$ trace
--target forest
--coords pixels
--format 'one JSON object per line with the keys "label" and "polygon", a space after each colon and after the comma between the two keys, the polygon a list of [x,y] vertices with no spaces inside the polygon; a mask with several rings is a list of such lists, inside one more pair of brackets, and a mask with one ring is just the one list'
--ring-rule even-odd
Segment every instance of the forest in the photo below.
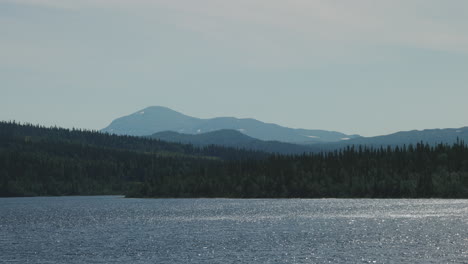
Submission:
{"label": "forest", "polygon": [[198,147],[139,137],[119,136],[93,131],[75,129],[51,128],[28,124],[20,124],[13,122],[0,122],[0,196],[106,195],[119,194],[128,197],[218,197],[241,198],[323,198],[327,197],[344,198],[468,198],[468,146],[461,140],[451,145],[442,144],[432,145],[421,142],[414,145],[391,147],[381,147],[351,146],[330,152],[296,155],[285,155],[214,146]]}

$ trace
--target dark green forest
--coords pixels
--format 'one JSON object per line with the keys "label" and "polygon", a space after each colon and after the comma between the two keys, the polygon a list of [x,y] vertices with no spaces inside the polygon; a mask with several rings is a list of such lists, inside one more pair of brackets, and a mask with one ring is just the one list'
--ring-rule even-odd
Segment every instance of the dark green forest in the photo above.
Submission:
{"label": "dark green forest", "polygon": [[398,147],[374,148],[362,146],[351,146],[331,152],[315,154],[293,155],[268,154],[263,152],[213,146],[199,148],[191,146],[138,137],[112,135],[93,131],[44,127],[12,122],[0,122],[0,196],[88,195],[123,194],[129,197],[183,197],[290,198],[298,197],[309,198],[329,197],[424,198],[434,197],[451,198],[468,198],[468,146],[461,140],[452,145],[429,145],[422,142],[418,144]]}

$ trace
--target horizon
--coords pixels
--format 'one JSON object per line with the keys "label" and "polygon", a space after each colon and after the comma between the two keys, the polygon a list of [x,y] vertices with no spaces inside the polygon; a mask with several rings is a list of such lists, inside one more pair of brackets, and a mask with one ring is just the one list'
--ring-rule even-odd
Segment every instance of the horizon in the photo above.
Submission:
{"label": "horizon", "polygon": [[464,11],[468,9],[468,2],[459,0],[449,2],[438,0],[383,1],[377,5],[369,0],[359,0],[351,2],[329,1],[289,1],[243,0],[234,2],[206,0],[198,1],[137,0],[130,2],[118,0],[0,0],[0,77],[2,81],[0,103],[0,120],[101,131],[115,119],[151,106],[160,105],[197,118],[229,117],[250,118],[287,127],[335,131],[369,137],[414,130],[468,127],[468,88],[468,18]]}
{"label": "horizon", "polygon": [[[163,106],[155,106],[146,107],[139,110],[123,116],[116,118],[117,119],[122,117],[129,116],[135,114],[152,107],[158,107],[165,108],[186,116],[193,118],[201,119],[205,120],[215,118],[224,118],[247,119],[251,119],[262,122],[262,123],[279,125],[280,126],[295,129],[308,129],[310,128],[296,127],[288,127],[281,124],[264,122],[264,121],[249,117],[241,118],[233,116],[220,116],[216,117],[204,118],[193,116],[183,113],[171,108]],[[92,131],[101,132],[109,126],[115,119],[114,119],[106,126],[102,128],[96,129],[85,128],[73,126],[71,127],[67,127],[59,126],[55,124],[47,125],[39,123],[35,123],[24,121],[24,122],[16,120],[0,120],[0,122],[12,122],[17,123],[21,125],[25,125],[42,126],[48,128],[56,127],[66,129],[75,129],[87,131]],[[432,128],[401,130],[393,132],[386,134],[367,136],[359,134],[348,134],[346,135],[351,136],[370,137],[374,137],[385,136],[400,132],[409,132],[420,131],[433,130],[456,129],[460,129],[468,127],[467,125],[462,127],[452,127]],[[221,130],[211,131],[205,132],[200,134],[215,132],[225,130],[239,131],[235,129],[219,129]],[[173,132],[181,134],[185,134],[180,132],[167,130],[169,131],[162,131],[156,133],[167,132]],[[323,131],[338,132],[344,133],[340,131],[326,130]],[[322,129],[309,129],[312,130],[324,130]],[[240,132],[244,135],[245,133]],[[107,131],[103,133],[108,133]],[[186,134],[190,135],[190,133]]]}

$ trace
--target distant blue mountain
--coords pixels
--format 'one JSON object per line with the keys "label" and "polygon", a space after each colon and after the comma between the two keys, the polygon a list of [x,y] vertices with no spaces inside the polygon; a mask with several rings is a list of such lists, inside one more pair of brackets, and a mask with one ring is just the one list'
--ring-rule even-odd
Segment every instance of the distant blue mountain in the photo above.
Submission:
{"label": "distant blue mountain", "polygon": [[349,139],[360,137],[357,135],[347,135],[339,132],[320,130],[294,129],[281,126],[275,124],[265,123],[251,118],[241,119],[230,117],[221,117],[209,119],[202,119],[188,116],[165,107],[153,106],[136,112],[130,115],[119,118],[115,120],[107,127],[101,131],[121,135],[125,135],[146,136],[165,131],[172,131],[187,134],[200,134],[225,129],[236,130],[250,137],[266,141],[279,141],[288,143],[303,144],[309,144],[331,142],[338,142]]}
{"label": "distant blue mountain", "polygon": [[217,145],[289,154],[308,152],[330,151],[351,146],[363,145],[372,147],[401,146],[423,142],[432,145],[440,143],[451,144],[460,139],[468,144],[468,127],[456,128],[404,131],[382,136],[370,137],[362,137],[355,135],[348,135],[338,132],[318,130],[294,129],[266,123],[253,119],[239,119],[231,117],[223,117],[208,119],[193,118],[164,107],[150,107],[117,119],[101,131],[121,135],[148,136],[166,141],[194,144],[199,146],[212,145]]}
{"label": "distant blue mountain", "polygon": [[373,137],[363,137],[340,142],[323,143],[307,145],[302,145],[273,141],[264,141],[253,138],[234,130],[221,130],[198,134],[184,134],[171,131],[159,132],[149,136],[152,138],[170,142],[190,144],[197,146],[215,145],[268,152],[284,154],[297,154],[337,150],[351,146],[364,146],[373,147],[400,146],[421,143],[433,145],[441,143],[446,144],[452,144],[458,141],[464,141],[468,144],[468,127],[456,129],[435,129],[419,131],[411,131],[399,132],[389,135]]}

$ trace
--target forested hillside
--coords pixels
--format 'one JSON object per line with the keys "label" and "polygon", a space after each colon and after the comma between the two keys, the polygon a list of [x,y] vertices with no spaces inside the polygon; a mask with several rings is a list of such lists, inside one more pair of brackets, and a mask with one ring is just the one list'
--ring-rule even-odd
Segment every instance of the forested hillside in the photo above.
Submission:
{"label": "forested hillside", "polygon": [[468,147],[462,140],[454,144],[432,146],[421,143],[404,147],[372,148],[358,146],[328,153],[290,156],[278,155],[269,156],[265,153],[239,150],[212,146],[201,148],[135,137],[109,135],[97,132],[48,128],[10,123],[0,123],[0,196],[50,195],[125,194],[129,197],[275,197],[383,197],[388,198],[411,197],[445,197],[468,198]]}
{"label": "forested hillside", "polygon": [[158,140],[127,136],[117,136],[93,131],[71,130],[59,128],[48,128],[30,125],[22,125],[10,122],[0,122],[0,196],[72,195],[103,194],[124,194],[132,184],[144,181],[149,177],[156,177],[161,174],[171,175],[180,170],[222,160],[261,159],[267,157],[266,153],[238,150],[213,146],[198,148],[187,145],[163,142]]}
{"label": "forested hillside", "polygon": [[400,148],[375,149],[350,147],[344,150],[321,154],[297,156],[272,156],[266,160],[238,161],[211,164],[200,171],[178,175],[166,175],[148,180],[136,191],[131,195],[147,197],[272,197],[377,197],[381,198],[420,197],[449,197],[468,198],[468,147],[459,142],[452,146],[440,145],[433,147],[423,144]]}

